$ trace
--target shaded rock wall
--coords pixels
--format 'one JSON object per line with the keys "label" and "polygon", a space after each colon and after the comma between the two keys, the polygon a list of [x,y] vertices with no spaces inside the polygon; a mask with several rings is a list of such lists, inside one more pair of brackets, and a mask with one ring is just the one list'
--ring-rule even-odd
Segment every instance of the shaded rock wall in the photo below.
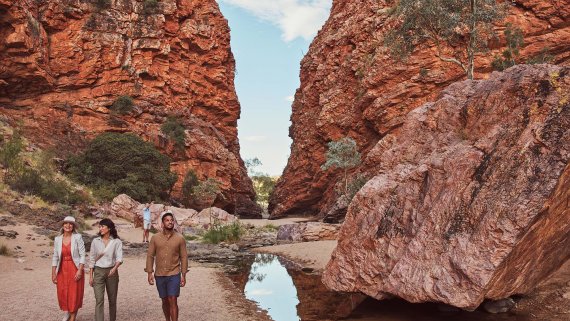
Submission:
{"label": "shaded rock wall", "polygon": [[[436,97],[442,89],[454,82],[465,78],[463,71],[455,65],[439,61],[434,55],[435,47],[421,46],[406,62],[397,62],[389,57],[383,43],[384,35],[393,27],[388,21],[388,11],[393,1],[349,0],[334,0],[330,17],[311,45],[309,51],[301,63],[301,84],[296,93],[291,120],[290,136],[293,140],[289,161],[270,201],[269,208],[272,218],[293,214],[319,214],[323,216],[331,209],[336,198],[335,185],[342,173],[338,170],[321,171],[320,166],[325,162],[326,142],[348,136],[355,139],[364,158],[382,137],[388,134],[397,134],[407,113]],[[563,1],[548,0],[538,1],[516,1],[512,2],[509,16],[496,30],[500,39],[491,44],[491,51],[476,57],[476,78],[486,78],[491,71],[490,67],[494,54],[501,52],[505,44],[503,33],[504,23],[511,22],[523,30],[525,45],[522,49],[519,61],[524,61],[539,54],[545,48],[554,58],[554,64],[567,64],[570,60],[570,3]],[[374,163],[368,162],[354,170],[375,175]],[[339,211],[338,218],[342,218],[343,211]]]}
{"label": "shaded rock wall", "polygon": [[378,173],[358,193],[350,206],[339,236],[339,242],[324,273],[323,283],[336,291],[361,292],[378,299],[394,295],[412,302],[437,301],[468,309],[474,309],[486,298],[494,300],[528,292],[570,258],[570,67],[546,65],[512,67],[504,73],[493,73],[488,80],[458,82],[446,88],[435,102],[426,104],[408,114],[398,134],[387,134],[368,154],[368,162],[374,163]]}
{"label": "shaded rock wall", "polygon": [[[110,7],[98,8],[95,1],[67,0],[58,1],[0,0],[0,112],[13,123],[21,122],[26,137],[43,147],[52,146],[62,153],[79,150],[90,139],[103,131],[132,132],[153,143],[173,159],[172,168],[181,176],[173,191],[175,195],[179,193],[183,176],[190,169],[195,170],[200,178],[213,177],[221,182],[224,196],[216,201],[216,205],[245,216],[259,216],[260,210],[253,200],[254,192],[239,154],[237,126],[240,110],[234,87],[235,62],[230,49],[229,28],[215,1],[171,0],[160,1],[156,9],[145,8],[141,0],[110,0]],[[168,115],[178,115],[186,126],[185,148],[177,149],[170,140],[161,133],[160,127]],[[135,110],[124,116],[111,113],[109,108],[119,95],[130,95],[135,101]]]}

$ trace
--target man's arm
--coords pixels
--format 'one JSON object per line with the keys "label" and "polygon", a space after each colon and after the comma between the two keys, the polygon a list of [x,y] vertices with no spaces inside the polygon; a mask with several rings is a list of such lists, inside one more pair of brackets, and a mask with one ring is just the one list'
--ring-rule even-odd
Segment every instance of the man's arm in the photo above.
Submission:
{"label": "man's arm", "polygon": [[153,236],[150,241],[149,243],[149,247],[147,253],[146,266],[145,270],[147,273],[148,284],[152,285],[154,284],[154,278],[153,274],[154,260],[156,252],[155,237]]}
{"label": "man's arm", "polygon": [[186,242],[184,238],[182,237],[180,244],[180,250],[179,248],[180,253],[181,267],[181,287],[184,287],[186,283],[186,275],[188,271],[188,255],[187,251]]}

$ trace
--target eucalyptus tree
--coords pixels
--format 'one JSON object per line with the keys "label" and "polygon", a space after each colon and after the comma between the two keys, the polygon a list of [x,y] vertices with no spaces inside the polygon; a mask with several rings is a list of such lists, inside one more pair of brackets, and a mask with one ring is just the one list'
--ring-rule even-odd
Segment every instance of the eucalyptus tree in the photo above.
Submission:
{"label": "eucalyptus tree", "polygon": [[391,54],[395,57],[404,58],[411,54],[419,44],[430,43],[436,46],[436,57],[445,62],[456,64],[462,68],[468,79],[473,79],[475,55],[488,49],[487,41],[493,36],[493,24],[505,17],[509,5],[505,3],[498,3],[494,0],[399,0],[391,12],[397,26],[386,36],[385,43],[390,49]]}

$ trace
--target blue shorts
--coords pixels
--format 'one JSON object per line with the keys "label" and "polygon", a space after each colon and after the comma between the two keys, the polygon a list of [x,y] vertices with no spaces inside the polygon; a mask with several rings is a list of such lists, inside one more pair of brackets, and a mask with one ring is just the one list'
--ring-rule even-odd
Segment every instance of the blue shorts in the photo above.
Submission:
{"label": "blue shorts", "polygon": [[173,296],[178,297],[180,293],[180,287],[181,277],[180,273],[175,275],[169,276],[155,276],[155,280],[157,289],[159,293],[160,298],[164,299],[169,296]]}

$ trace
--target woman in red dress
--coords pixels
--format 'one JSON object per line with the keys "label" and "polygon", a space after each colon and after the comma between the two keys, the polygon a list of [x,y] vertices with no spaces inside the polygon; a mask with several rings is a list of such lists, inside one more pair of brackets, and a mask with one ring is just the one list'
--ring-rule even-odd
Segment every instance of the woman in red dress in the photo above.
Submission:
{"label": "woman in red dress", "polygon": [[57,285],[57,295],[60,309],[66,312],[63,321],[75,321],[78,310],[82,307],[84,288],[84,280],[85,248],[83,240],[80,234],[76,232],[77,223],[73,217],[69,216],[63,220],[60,234],[54,239],[54,252],[52,262],[52,282]]}

